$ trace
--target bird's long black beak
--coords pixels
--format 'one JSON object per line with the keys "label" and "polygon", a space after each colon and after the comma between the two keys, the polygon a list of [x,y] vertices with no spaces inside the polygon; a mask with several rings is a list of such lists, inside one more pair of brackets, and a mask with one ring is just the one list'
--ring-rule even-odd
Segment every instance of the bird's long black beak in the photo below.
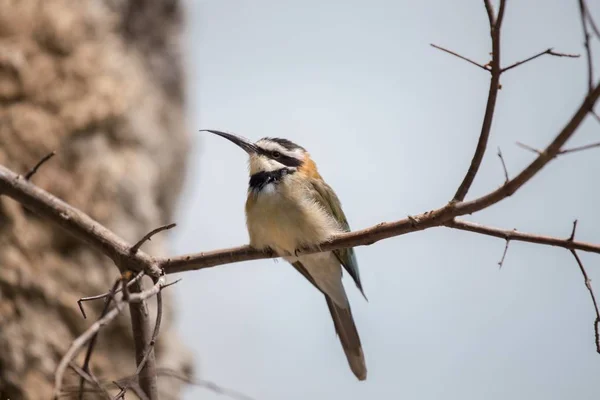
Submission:
{"label": "bird's long black beak", "polygon": [[220,131],[214,130],[200,130],[201,132],[204,131],[212,133],[227,139],[240,147],[244,150],[249,154],[253,154],[257,152],[257,148],[255,144],[243,137],[228,133]]}

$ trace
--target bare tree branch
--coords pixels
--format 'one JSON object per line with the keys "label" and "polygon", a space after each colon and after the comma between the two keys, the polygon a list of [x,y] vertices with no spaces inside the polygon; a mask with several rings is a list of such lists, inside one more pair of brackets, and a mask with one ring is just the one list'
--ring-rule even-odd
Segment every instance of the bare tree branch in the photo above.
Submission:
{"label": "bare tree branch", "polygon": [[[168,258],[157,258],[151,257],[140,250],[134,254],[128,250],[132,247],[113,233],[75,208],[68,205],[45,191],[22,179],[18,175],[0,165],[0,192],[18,201],[73,233],[82,232],[82,239],[104,251],[107,255],[127,264],[130,269],[136,271],[144,270],[153,277],[164,268],[167,273],[180,272],[205,268],[235,262],[276,257],[273,253],[253,249],[247,246]],[[564,144],[575,132],[600,96],[600,83],[585,98],[571,118],[551,143],[524,169],[515,177],[497,189],[474,200],[462,202],[452,202],[438,209],[393,222],[383,222],[367,229],[341,234],[313,249],[300,249],[298,254],[306,254],[371,244],[384,239],[447,224],[453,218],[482,210],[513,194],[554,158]],[[595,246],[585,246],[581,250],[597,252]]]}
{"label": "bare tree branch", "polygon": [[588,89],[591,93],[594,79],[593,74],[593,61],[591,48],[590,41],[590,34],[588,28],[587,7],[584,0],[578,0],[580,12],[581,22],[584,38],[584,45],[586,53],[587,66],[588,74]]}
{"label": "bare tree branch", "polygon": [[[132,246],[87,215],[27,181],[53,154],[42,159],[26,176],[18,175],[0,165],[0,194],[5,194],[41,216],[48,219],[111,258],[123,275],[131,271],[138,272],[137,277],[128,282],[122,282],[123,297],[109,310],[110,304],[117,290],[116,285],[108,294],[81,299],[77,302],[86,318],[81,302],[108,297],[105,309],[99,320],[74,342],[59,364],[55,379],[55,397],[60,394],[64,372],[86,343],[91,343],[83,367],[78,373],[81,377],[80,394],[84,392],[84,381],[98,383],[88,368],[97,332],[105,325],[114,319],[127,303],[130,308],[136,353],[137,369],[133,379],[120,386],[121,391],[116,398],[123,398],[128,387],[142,398],[157,400],[156,378],[157,372],[154,357],[154,348],[162,317],[162,298],[159,292],[165,288],[163,272],[172,273],[206,268],[238,261],[275,257],[272,251],[262,251],[245,246],[170,258],[151,257],[139,248],[156,233],[171,228],[176,224],[167,225],[154,230]],[[584,0],[579,0],[588,66],[588,93],[580,106],[556,137],[542,150],[519,144],[538,155],[533,161],[511,180],[501,152],[497,150],[505,175],[505,182],[498,188],[481,197],[465,201],[483,160],[491,131],[501,74],[547,54],[560,57],[576,57],[549,49],[504,68],[500,64],[500,35],[507,0],[500,0],[497,16],[490,0],[483,0],[489,21],[492,44],[491,61],[484,66],[454,52],[432,44],[436,48],[453,55],[489,72],[491,76],[486,108],[477,145],[469,167],[451,202],[437,209],[392,222],[382,223],[366,229],[341,234],[313,248],[298,249],[297,254],[305,254],[370,244],[388,238],[435,227],[447,227],[502,238],[506,241],[502,257],[498,265],[502,267],[511,240],[562,247],[570,250],[575,257],[584,276],[596,310],[595,330],[597,347],[600,354],[599,324],[600,315],[591,286],[576,250],[600,253],[600,245],[574,241],[576,221],[570,238],[564,239],[495,228],[456,219],[461,216],[483,210],[501,201],[515,193],[553,159],[559,155],[600,147],[599,143],[561,150],[589,113],[600,121],[593,108],[600,96],[600,84],[594,85],[590,40],[589,24],[597,35],[597,29]],[[156,294],[158,309],[154,331],[150,334],[150,322],[145,299]],[[139,280],[145,273],[156,282],[151,289],[144,291]]]}
{"label": "bare tree branch", "polygon": [[[83,307],[83,302],[91,301],[105,298],[111,295],[110,290],[109,292],[98,295],[81,298],[77,301],[79,308],[85,320],[87,316]],[[142,271],[137,273],[135,277],[129,281],[125,287],[126,288],[129,287],[144,276],[144,271]],[[125,288],[119,288],[114,293],[118,293]]]}
{"label": "bare tree branch", "polygon": [[596,350],[600,355],[600,339],[598,331],[598,326],[600,319],[600,313],[596,299],[591,285],[591,281],[588,276],[583,264],[580,259],[575,250],[571,249],[570,251],[576,260],[584,279],[585,286],[590,294],[593,304],[595,310],[596,316],[594,323],[595,340]]}
{"label": "bare tree branch", "polygon": [[455,52],[442,47],[431,43],[430,45],[435,48],[452,55],[457,57],[472,64],[489,72],[489,68],[466,57],[459,54]]}
{"label": "bare tree branch", "polygon": [[55,375],[54,399],[58,398],[61,392],[63,378],[65,371],[68,366],[75,358],[83,348],[88,341],[103,327],[115,319],[127,303],[141,303],[148,298],[157,294],[165,285],[164,277],[159,279],[157,283],[147,290],[142,292],[131,294],[128,302],[121,300],[115,302],[115,306],[89,328],[73,342],[71,346],[58,365]]}
{"label": "bare tree branch", "polygon": [[[92,354],[98,337],[98,331],[92,337],[89,342],[82,369],[83,373],[91,374],[89,363],[90,363]],[[117,288],[121,281],[119,278],[114,284],[110,291],[99,319],[101,319],[105,316],[109,309]],[[80,379],[79,390],[79,400],[83,400],[83,394],[84,384],[85,380],[83,374]]]}
{"label": "bare tree branch", "polygon": [[549,55],[557,57],[579,58],[581,56],[578,54],[568,54],[564,53],[554,52],[552,48],[549,48],[535,55],[521,61],[515,63],[507,67],[503,68],[501,72],[503,73],[508,71],[521,65],[536,59],[544,55]]}
{"label": "bare tree branch", "polygon": [[560,155],[577,152],[586,150],[594,148],[600,147],[600,142],[596,143],[594,143],[586,145],[576,147],[559,151],[558,155]]}
{"label": "bare tree branch", "polygon": [[469,168],[453,198],[455,202],[463,201],[469,190],[474,180],[483,159],[491,129],[495,108],[497,96],[500,85],[500,76],[502,72],[500,61],[500,52],[501,26],[503,19],[506,1],[500,0],[500,8],[497,18],[494,18],[491,2],[486,0],[485,3],[490,23],[490,31],[492,42],[492,59],[490,62],[490,68],[491,76],[487,102],[479,139]]}
{"label": "bare tree branch", "polygon": [[505,183],[509,181],[509,177],[508,173],[504,159],[502,155],[501,149],[498,146],[498,152],[497,154],[500,160],[502,165],[505,178]]}
{"label": "bare tree branch", "polygon": [[[600,142],[571,148],[567,149],[561,150],[555,155],[557,156],[587,150],[598,147],[600,147]],[[532,147],[527,145],[520,142],[516,142],[517,145],[522,148],[535,153],[539,155],[542,153],[541,151]]]}
{"label": "bare tree branch", "polygon": [[[135,297],[137,293],[143,293],[141,282],[137,281],[131,287],[131,291],[128,302],[131,318],[136,360],[136,365],[143,365],[139,375],[138,383],[141,389],[150,400],[158,400],[158,393],[156,375],[156,366],[154,350],[151,344],[151,322],[149,312],[145,301],[133,302],[130,300]],[[165,287],[162,276],[153,287],[160,287],[159,291],[162,290],[161,284]]]}
{"label": "bare tree branch", "polygon": [[[148,359],[153,351],[160,329],[162,318],[163,308],[162,297],[162,293],[159,291],[157,294],[157,312],[155,325],[151,340],[149,346],[146,348],[144,356],[142,360],[138,365],[133,378],[129,380],[122,386],[120,392],[112,400],[124,399],[125,394],[127,390],[138,378]],[[180,280],[178,280],[172,283],[175,284]],[[169,285],[164,285],[163,288],[167,287]]]}
{"label": "bare tree branch", "polygon": [[171,229],[177,225],[174,223],[170,223],[172,224],[165,225],[155,229],[148,233],[133,246],[131,248],[130,252],[132,253],[136,253],[146,241],[150,241],[153,236],[160,232]]}
{"label": "bare tree branch", "polygon": [[141,250],[131,255],[131,246],[117,235],[81,211],[44,191],[3,166],[0,166],[0,194],[4,194],[12,198],[31,210],[61,227],[68,233],[81,240],[108,256],[119,266],[127,264],[122,272],[128,269],[135,271],[145,270],[149,276],[160,277],[160,270],[156,265],[155,260]]}
{"label": "bare tree branch", "polygon": [[598,39],[600,40],[600,30],[594,20],[591,14],[586,2],[584,1],[583,6],[584,4],[584,9],[587,16],[587,19],[592,30]]}
{"label": "bare tree branch", "polygon": [[559,247],[571,250],[578,250],[600,254],[600,244],[594,244],[559,238],[535,234],[521,232],[514,229],[510,230],[492,227],[457,219],[446,224],[445,226],[454,229],[462,230],[512,241],[526,242]]}

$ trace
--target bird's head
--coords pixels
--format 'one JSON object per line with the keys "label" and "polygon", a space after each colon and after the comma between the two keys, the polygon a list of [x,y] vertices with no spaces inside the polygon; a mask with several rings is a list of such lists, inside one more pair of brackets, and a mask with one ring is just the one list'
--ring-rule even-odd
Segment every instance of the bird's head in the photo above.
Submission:
{"label": "bird's head", "polygon": [[311,159],[307,151],[301,146],[296,144],[290,140],[278,138],[263,138],[254,143],[243,137],[229,133],[213,130],[204,130],[229,140],[247,152],[249,156],[249,172],[251,177],[263,173],[270,173],[285,169],[287,173],[294,173],[298,171],[309,176],[319,177],[315,164]]}

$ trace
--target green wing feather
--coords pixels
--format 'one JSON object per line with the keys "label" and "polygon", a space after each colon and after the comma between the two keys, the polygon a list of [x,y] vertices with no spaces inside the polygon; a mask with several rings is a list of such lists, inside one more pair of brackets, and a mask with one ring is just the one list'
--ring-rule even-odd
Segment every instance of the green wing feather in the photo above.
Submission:
{"label": "green wing feather", "polygon": [[[349,232],[350,228],[345,215],[341,207],[341,202],[331,187],[326,183],[319,179],[311,179],[311,185],[313,190],[309,191],[314,200],[319,204],[336,219],[344,231]],[[353,248],[346,248],[332,251],[346,270],[350,275],[361,292],[364,295],[356,257]]]}

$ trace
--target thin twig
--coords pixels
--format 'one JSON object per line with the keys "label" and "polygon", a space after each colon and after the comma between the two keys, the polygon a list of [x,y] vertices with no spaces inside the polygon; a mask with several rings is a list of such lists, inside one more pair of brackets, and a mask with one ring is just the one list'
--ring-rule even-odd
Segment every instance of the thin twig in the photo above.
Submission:
{"label": "thin twig", "polygon": [[[145,354],[143,359],[138,365],[134,376],[136,379],[142,369],[145,365],[150,354],[153,350],[159,333],[162,319],[163,307],[162,297],[162,293],[159,291],[156,296],[157,296],[157,312],[155,325],[151,340]],[[130,387],[134,380],[132,378],[122,387],[120,391],[112,400],[116,400],[124,398],[126,391]],[[175,281],[174,283],[179,282]],[[163,288],[167,286],[165,285]]]}
{"label": "thin twig", "polygon": [[554,52],[552,48],[549,48],[539,53],[526,59],[515,63],[509,66],[502,69],[501,71],[502,73],[506,72],[510,70],[544,55],[549,55],[557,57],[579,58],[581,56],[578,54],[568,54],[564,53]]}
{"label": "thin twig", "polygon": [[[75,371],[81,378],[86,380],[89,383],[97,387],[98,391],[102,392],[102,393],[106,399],[111,400],[111,394],[106,390],[95,376],[94,374],[89,371],[87,372],[82,369],[73,362],[69,363],[69,367]],[[83,396],[84,390],[80,384],[79,390],[80,396]]]}
{"label": "thin twig", "polygon": [[500,147],[498,147],[498,152],[497,154],[500,160],[502,165],[505,178],[505,183],[509,181],[510,180],[504,159],[502,155]]}
{"label": "thin twig", "polygon": [[[598,147],[600,147],[600,142],[596,142],[598,143],[594,143],[580,146],[567,149],[561,150],[556,153],[555,157],[566,154],[587,150]],[[527,145],[520,142],[516,142],[517,145],[522,148],[535,153],[539,155],[543,153],[539,150]]]}
{"label": "thin twig", "polygon": [[470,63],[489,72],[490,69],[487,67],[470,59],[455,52],[442,47],[432,43],[430,43],[431,46],[437,49],[452,55]]}
{"label": "thin twig", "polygon": [[535,153],[539,155],[541,155],[541,151],[523,143],[517,141],[516,144],[517,145],[522,148]]}
{"label": "thin twig", "polygon": [[445,224],[445,227],[466,231],[513,241],[525,242],[558,247],[571,250],[572,249],[577,250],[588,251],[593,250],[592,253],[600,254],[600,245],[577,241],[569,239],[565,239],[542,235],[521,232],[514,229],[512,230],[498,228],[458,219],[456,219]]}
{"label": "thin twig", "polygon": [[560,155],[586,150],[598,147],[600,147],[600,142],[596,143],[594,143],[573,148],[562,150],[558,153]]}
{"label": "thin twig", "polygon": [[571,249],[571,252],[575,258],[578,265],[582,274],[584,279],[585,285],[590,294],[593,304],[595,310],[596,316],[594,323],[595,340],[596,350],[600,355],[600,340],[598,330],[598,324],[600,320],[600,313],[596,299],[591,285],[591,281],[588,276],[586,271],[580,259],[575,250]]}
{"label": "thin twig", "polygon": [[591,47],[590,42],[590,34],[588,30],[588,26],[587,9],[584,0],[578,0],[579,5],[581,22],[584,38],[584,46],[586,51],[586,55],[588,75],[588,91],[591,92],[592,91],[594,78],[593,77],[593,63]]}
{"label": "thin twig", "polygon": [[594,20],[591,14],[588,6],[586,2],[584,1],[585,12],[586,12],[589,25],[592,29],[592,30],[599,40],[600,40],[600,30]]}
{"label": "thin twig", "polygon": [[490,22],[490,28],[492,44],[492,59],[490,63],[491,78],[485,112],[477,145],[469,167],[461,183],[453,197],[452,201],[456,202],[463,201],[467,194],[477,174],[485,153],[492,125],[498,92],[500,87],[501,63],[500,41],[501,39],[501,28],[506,2],[505,0],[500,0],[500,7],[497,18],[493,18],[493,10],[490,1],[485,2],[486,8]]}
{"label": "thin twig", "polygon": [[40,160],[38,162],[33,168],[24,175],[25,180],[30,180],[42,165],[52,158],[56,153],[55,151],[52,151],[45,156]]}
{"label": "thin twig", "polygon": [[132,246],[130,251],[135,254],[139,249],[146,241],[150,241],[152,237],[158,233],[163,231],[168,230],[176,226],[176,223],[170,223],[172,224],[165,225],[157,228],[148,233],[133,246]]}
{"label": "thin twig", "polygon": [[[83,302],[91,301],[105,298],[111,295],[110,291],[105,293],[98,295],[81,298],[77,301],[79,308],[85,320],[87,316],[83,307]],[[132,285],[144,276],[144,271],[140,271],[134,278],[129,281],[125,287],[126,289]],[[122,291],[124,287],[120,287],[113,293],[116,294]]]}
{"label": "thin twig", "polygon": [[[81,335],[75,339],[69,349],[60,361],[55,374],[55,379],[54,398],[58,398],[60,394],[62,385],[63,377],[66,369],[69,364],[79,353],[87,342],[91,340],[94,335],[103,327],[115,319],[128,302],[121,300],[115,302],[115,306],[91,326]],[[160,278],[157,284],[153,285],[150,289],[130,295],[129,303],[138,302],[143,302],[148,298],[154,296],[166,286],[164,278]]]}
{"label": "thin twig", "polygon": [[503,253],[501,258],[499,262],[498,263],[499,269],[501,269],[503,265],[510,243],[510,239],[507,238],[505,241],[505,245]]}
{"label": "thin twig", "polygon": [[[98,335],[97,331],[90,339],[84,360],[83,364],[82,369],[85,373],[91,373],[90,370],[89,365]],[[118,286],[122,282],[119,278],[113,285],[110,291],[99,319],[102,319],[107,313],[110,307],[112,301],[114,297],[115,292]],[[83,400],[83,392],[85,380],[81,377],[79,385],[79,400]]]}

